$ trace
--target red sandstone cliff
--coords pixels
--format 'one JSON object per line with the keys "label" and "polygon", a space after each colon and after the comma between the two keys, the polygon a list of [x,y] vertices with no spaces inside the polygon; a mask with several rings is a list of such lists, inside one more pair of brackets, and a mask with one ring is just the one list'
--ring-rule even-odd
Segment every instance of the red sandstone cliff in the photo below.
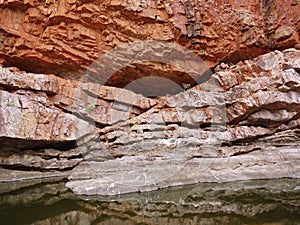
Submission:
{"label": "red sandstone cliff", "polygon": [[[48,0],[42,3],[38,1],[0,1],[0,61],[2,65],[0,69],[0,164],[3,172],[0,181],[41,177],[70,175],[68,186],[79,194],[99,194],[108,195],[138,191],[146,191],[170,186],[208,181],[219,182],[238,180],[287,177],[300,178],[299,161],[300,51],[293,48],[299,48],[300,18],[298,13],[300,5],[297,1],[195,1],[125,1],[120,0],[98,1]],[[186,49],[190,60],[193,54],[204,61],[199,71],[187,70],[176,57],[171,66],[163,62],[175,52],[180,58],[181,48]],[[121,88],[145,76],[158,76],[160,80],[142,84],[138,92],[146,94],[152,89],[161,90],[159,97],[138,94]],[[177,83],[174,90],[170,91],[162,78]],[[151,46],[147,48],[143,45],[129,45],[134,41],[147,41]],[[103,55],[107,56],[94,67],[89,66]],[[112,74],[102,83],[98,79],[108,74]],[[168,49],[168,43],[173,43],[173,50]],[[197,80],[190,77],[195,72]],[[194,61],[183,59],[192,65]],[[2,67],[17,67],[9,70]],[[36,172],[21,172],[25,169]]]}
{"label": "red sandstone cliff", "polygon": [[[53,73],[61,77],[70,78],[77,78],[83,75],[86,68],[101,55],[115,47],[125,43],[140,40],[163,40],[177,43],[193,51],[203,59],[211,69],[222,61],[234,62],[251,58],[275,49],[284,49],[299,44],[300,22],[299,13],[300,5],[299,1],[289,0],[283,2],[278,0],[255,0],[251,1],[237,0],[218,0],[208,1],[186,0],[154,0],[106,0],[96,1],[52,0],[42,1],[30,0],[26,1],[12,0],[1,0],[0,5],[0,63],[5,66],[13,66],[28,72],[47,73]],[[180,77],[178,73],[170,71],[159,65],[154,66],[148,65],[149,69],[145,70],[141,67],[124,69],[108,82],[110,85],[122,87],[131,81],[152,71],[161,76],[167,76],[171,73],[175,77]]]}

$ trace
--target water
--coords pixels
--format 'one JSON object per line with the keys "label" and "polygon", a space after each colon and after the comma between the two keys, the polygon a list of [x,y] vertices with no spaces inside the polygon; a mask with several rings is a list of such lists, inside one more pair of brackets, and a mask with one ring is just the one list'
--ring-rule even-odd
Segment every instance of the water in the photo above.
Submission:
{"label": "water", "polygon": [[222,224],[237,224],[291,225],[300,224],[300,180],[283,179],[279,180],[265,180],[216,184],[204,184],[166,189],[150,193],[132,194],[113,197],[86,196],[82,197],[76,196],[65,188],[65,181],[44,181],[5,183],[0,184],[0,224],[10,225],[20,225],[30,224],[41,225],[64,224],[68,225],[99,224],[147,224],[180,225],[187,224],[191,225]]}

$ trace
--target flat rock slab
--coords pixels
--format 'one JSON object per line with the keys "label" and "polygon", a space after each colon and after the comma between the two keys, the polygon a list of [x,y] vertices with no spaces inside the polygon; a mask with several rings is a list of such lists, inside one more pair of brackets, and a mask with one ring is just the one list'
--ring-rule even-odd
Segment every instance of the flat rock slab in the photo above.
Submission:
{"label": "flat rock slab", "polygon": [[[139,157],[126,157],[120,160],[111,160],[103,162],[86,162],[78,166],[69,177],[70,181],[65,185],[72,189],[76,194],[83,195],[115,195],[136,192],[154,191],[161,188],[205,182],[225,182],[241,180],[260,179],[274,179],[283,177],[290,178],[300,178],[300,148],[287,148],[283,147],[275,148],[271,148],[246,154],[224,158],[194,158],[184,162],[179,160],[176,162],[169,160],[154,160],[150,161]],[[71,179],[78,179],[73,181]]]}

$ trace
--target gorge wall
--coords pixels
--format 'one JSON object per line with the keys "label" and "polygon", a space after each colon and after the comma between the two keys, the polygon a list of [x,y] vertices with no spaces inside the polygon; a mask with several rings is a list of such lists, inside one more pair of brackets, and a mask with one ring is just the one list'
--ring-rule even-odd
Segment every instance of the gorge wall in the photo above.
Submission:
{"label": "gorge wall", "polygon": [[[154,190],[167,187],[205,182],[223,182],[240,180],[289,177],[300,178],[300,129],[300,57],[299,44],[300,22],[298,1],[191,1],[124,1],[120,0],[102,1],[62,1],[48,0],[44,3],[35,0],[21,1],[2,1],[0,3],[0,107],[0,162],[2,174],[0,181],[18,180],[54,176],[68,177],[67,186],[78,194],[88,194],[113,195],[123,193]],[[148,76],[155,76],[160,78],[135,88],[129,88],[130,84]],[[182,61],[190,63],[188,69],[176,58],[182,54],[181,48],[185,49],[186,57]],[[202,60],[199,66],[193,58],[193,54]],[[170,66],[163,59],[172,58]],[[167,43],[173,43],[171,51]],[[173,84],[163,82],[164,78]],[[108,74],[112,75],[102,80]],[[171,57],[174,52],[175,60]]]}
{"label": "gorge wall", "polygon": [[[189,0],[180,0],[176,1],[166,0],[136,0],[132,1],[122,0],[105,0],[97,1],[83,0],[79,1],[69,0],[48,0],[44,2],[33,0],[24,1],[14,0],[1,0],[0,5],[0,19],[1,23],[0,34],[0,52],[1,64],[8,67],[17,67],[23,71],[48,74],[52,73],[60,77],[75,79],[81,77],[86,68],[104,53],[124,43],[143,40],[160,40],[178,43],[196,53],[211,68],[224,61],[236,63],[241,60],[256,57],[271,50],[293,47],[299,43],[300,20],[299,15],[299,2],[292,0],[285,1],[273,0],[254,0],[250,1],[238,0],[205,1]],[[131,81],[150,73],[169,78],[180,83],[189,81],[185,76],[182,80],[181,76],[185,71],[174,71],[161,65],[146,61],[145,64],[124,68],[113,76],[107,83],[112,86],[123,87]]]}

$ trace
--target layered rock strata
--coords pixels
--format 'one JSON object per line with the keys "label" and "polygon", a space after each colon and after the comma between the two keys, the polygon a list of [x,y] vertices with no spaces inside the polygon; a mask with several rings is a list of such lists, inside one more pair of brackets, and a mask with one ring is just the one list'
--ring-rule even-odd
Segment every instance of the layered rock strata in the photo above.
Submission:
{"label": "layered rock strata", "polygon": [[[189,184],[207,181],[212,182],[221,182],[237,180],[286,177],[299,178],[299,106],[300,102],[299,85],[299,50],[289,49],[282,52],[276,51],[259,57],[253,60],[247,60],[234,66],[223,64],[218,67],[210,80],[191,89],[173,96],[159,98],[156,105],[144,113],[126,121],[102,129],[100,139],[99,147],[88,152],[86,156],[87,161],[80,164],[74,171],[67,186],[79,194],[92,194],[113,195],[121,193],[152,190],[172,186]],[[97,157],[105,161],[96,161]]]}
{"label": "layered rock strata", "polygon": [[[79,82],[66,80],[51,75],[33,74],[20,74],[1,68],[0,73],[0,86],[1,112],[0,110],[1,165],[9,167],[17,166],[32,169],[55,169],[62,170],[72,168],[82,160],[82,153],[81,148],[75,148],[78,144],[85,141],[85,137],[89,136],[89,140],[93,135],[97,135],[99,131],[99,127],[106,126],[125,118],[111,115],[127,115],[130,109],[132,109],[131,116],[137,115],[154,105],[155,101],[133,93],[124,89],[102,86],[97,84],[89,83],[81,84],[78,89]],[[128,100],[135,100],[132,106],[128,106]]]}
{"label": "layered rock strata", "polygon": [[234,65],[220,64],[207,82],[195,86],[175,95],[170,95],[154,98],[145,97],[125,89],[105,86],[97,83],[69,80],[50,75],[12,72],[1,67],[0,74],[0,132],[1,144],[0,165],[6,168],[46,171],[60,171],[73,169],[67,186],[78,194],[87,194],[112,195],[133,192],[154,190],[171,186],[191,184],[201,182],[222,182],[240,180],[287,177],[300,178],[299,130],[300,84],[300,50],[287,49],[281,52],[275,51],[251,60],[242,61]]}

